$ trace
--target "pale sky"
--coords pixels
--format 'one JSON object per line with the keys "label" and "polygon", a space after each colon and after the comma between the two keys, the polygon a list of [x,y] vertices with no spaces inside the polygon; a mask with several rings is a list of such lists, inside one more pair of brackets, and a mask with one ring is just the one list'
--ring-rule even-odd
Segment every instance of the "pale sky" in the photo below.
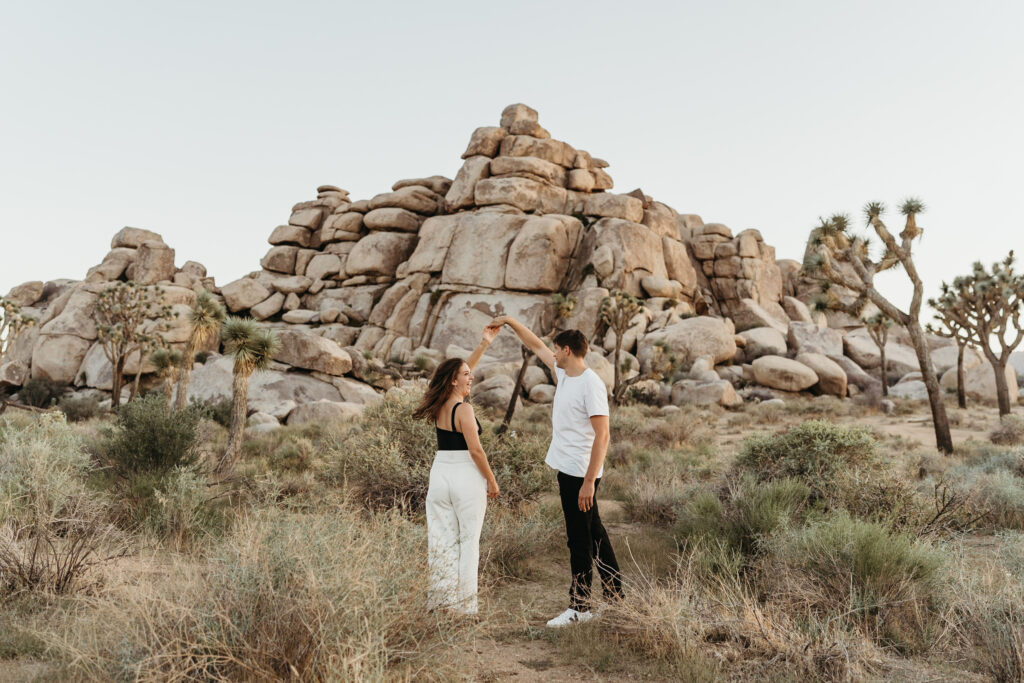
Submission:
{"label": "pale sky", "polygon": [[[454,177],[473,128],[497,123],[503,106],[520,100],[540,111],[540,122],[556,137],[609,161],[617,192],[639,188],[679,210],[739,229],[758,228],[781,257],[800,258],[808,232],[823,214],[852,212],[875,198],[893,205],[912,194],[928,205],[917,253],[928,296],[979,258],[988,263],[1023,245],[1024,221],[1003,206],[1024,188],[1024,46],[1022,2],[754,2],[288,2],[106,2],[3,3],[0,15],[0,294],[26,279],[82,278],[107,252],[111,236],[125,224],[158,231],[183,261],[200,260],[222,285],[258,267],[272,229],[287,220],[291,205],[314,197],[317,184],[346,187],[357,200],[385,191],[399,178],[439,174]],[[909,290],[902,273],[886,277],[887,291],[901,301]],[[901,227],[895,210],[889,226]]]}

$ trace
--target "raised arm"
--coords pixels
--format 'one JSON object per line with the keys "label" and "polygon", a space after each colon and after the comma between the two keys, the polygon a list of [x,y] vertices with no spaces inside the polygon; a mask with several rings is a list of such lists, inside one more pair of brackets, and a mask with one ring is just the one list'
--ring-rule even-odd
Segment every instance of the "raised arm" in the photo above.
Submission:
{"label": "raised arm", "polygon": [[495,327],[489,324],[482,332],[481,340],[471,354],[465,361],[472,373],[479,361],[495,338],[500,330],[500,327]]}
{"label": "raised arm", "polygon": [[509,325],[517,335],[523,344],[531,351],[555,374],[555,356],[549,347],[534,333],[517,320],[509,316],[499,316],[492,321],[488,328],[499,328],[503,325]]}

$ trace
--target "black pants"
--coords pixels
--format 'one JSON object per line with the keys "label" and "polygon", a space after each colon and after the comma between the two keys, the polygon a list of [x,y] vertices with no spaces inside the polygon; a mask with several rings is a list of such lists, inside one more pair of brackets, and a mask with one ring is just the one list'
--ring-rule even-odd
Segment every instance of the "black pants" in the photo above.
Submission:
{"label": "black pants", "polygon": [[612,546],[599,515],[596,493],[600,479],[595,480],[595,495],[592,507],[586,512],[579,510],[578,496],[585,479],[558,472],[559,490],[566,528],[572,575],[570,590],[570,607],[579,611],[589,611],[593,564],[596,557],[598,570],[605,598],[620,598],[622,594],[621,576]]}

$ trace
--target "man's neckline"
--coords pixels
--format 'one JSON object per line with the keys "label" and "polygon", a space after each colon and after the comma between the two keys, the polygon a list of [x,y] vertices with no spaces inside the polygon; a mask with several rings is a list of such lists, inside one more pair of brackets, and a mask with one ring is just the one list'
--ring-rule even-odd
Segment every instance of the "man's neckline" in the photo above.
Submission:
{"label": "man's neckline", "polygon": [[563,372],[565,372],[566,377],[573,378],[575,378],[581,376],[590,368],[586,366],[584,366],[582,370],[579,374],[575,375],[570,375],[568,372],[563,369]]}

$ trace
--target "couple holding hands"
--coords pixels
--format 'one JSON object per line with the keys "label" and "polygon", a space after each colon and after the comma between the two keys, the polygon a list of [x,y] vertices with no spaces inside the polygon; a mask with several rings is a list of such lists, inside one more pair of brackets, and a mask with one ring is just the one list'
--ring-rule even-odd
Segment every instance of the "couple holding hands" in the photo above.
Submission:
{"label": "couple holding hands", "polygon": [[431,608],[445,607],[466,615],[477,613],[477,580],[480,538],[488,497],[496,498],[501,492],[480,442],[481,428],[471,405],[465,402],[471,391],[474,366],[506,324],[549,369],[557,381],[552,407],[552,437],[545,461],[556,472],[570,555],[571,574],[569,608],[546,623],[550,627],[562,627],[594,618],[590,597],[593,567],[595,560],[606,600],[622,597],[621,577],[612,546],[599,516],[596,495],[610,438],[607,390],[601,378],[583,362],[589,343],[579,330],[561,331],[553,339],[554,352],[540,338],[514,318],[502,316],[491,321],[483,331],[481,342],[467,359],[448,358],[436,368],[414,417],[435,423],[438,447],[431,471],[426,503]]}

